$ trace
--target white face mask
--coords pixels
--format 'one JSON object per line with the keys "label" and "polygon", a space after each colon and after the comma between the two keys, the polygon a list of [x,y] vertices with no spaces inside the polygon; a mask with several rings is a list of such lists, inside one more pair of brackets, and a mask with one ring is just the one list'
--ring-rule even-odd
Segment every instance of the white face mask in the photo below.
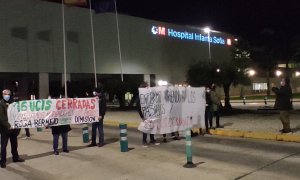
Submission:
{"label": "white face mask", "polygon": [[285,81],[281,81],[280,83],[282,87],[283,86],[285,85]]}
{"label": "white face mask", "polygon": [[9,101],[10,97],[10,95],[4,95],[3,98],[5,101]]}

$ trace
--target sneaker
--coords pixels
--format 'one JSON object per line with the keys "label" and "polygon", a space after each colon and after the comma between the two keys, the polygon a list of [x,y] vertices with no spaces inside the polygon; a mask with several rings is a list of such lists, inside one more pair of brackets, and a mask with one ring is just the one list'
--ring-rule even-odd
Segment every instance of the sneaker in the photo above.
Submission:
{"label": "sneaker", "polygon": [[18,159],[13,159],[13,162],[24,162],[25,160],[21,158],[16,158]]}
{"label": "sneaker", "polygon": [[27,136],[26,136],[21,139],[25,140],[29,140],[31,138]]}
{"label": "sneaker", "polygon": [[63,152],[68,153],[69,153],[69,150],[63,150]]}
{"label": "sneaker", "polygon": [[157,141],[154,141],[150,142],[151,144],[156,145],[160,145],[160,143],[155,142]]}
{"label": "sneaker", "polygon": [[59,155],[59,151],[57,150],[55,151],[54,152],[55,155]]}
{"label": "sneaker", "polygon": [[180,138],[176,136],[172,138],[174,139],[172,140],[180,140]]}
{"label": "sneaker", "polygon": [[1,168],[6,168],[6,163],[1,163]]}
{"label": "sneaker", "polygon": [[292,132],[291,129],[283,129],[279,131],[282,133],[288,133]]}
{"label": "sneaker", "polygon": [[87,146],[89,147],[93,147],[97,145],[93,143],[92,143]]}
{"label": "sneaker", "polygon": [[148,144],[147,143],[143,143],[143,147],[148,147]]}
{"label": "sneaker", "polygon": [[100,143],[96,146],[101,147],[105,146],[104,145],[104,143]]}

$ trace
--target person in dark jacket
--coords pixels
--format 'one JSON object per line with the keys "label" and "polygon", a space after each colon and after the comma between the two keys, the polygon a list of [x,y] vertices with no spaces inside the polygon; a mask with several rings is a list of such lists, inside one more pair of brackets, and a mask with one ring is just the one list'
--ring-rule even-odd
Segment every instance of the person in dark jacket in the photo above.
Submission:
{"label": "person in dark jacket", "polygon": [[63,152],[67,153],[69,152],[68,147],[68,133],[71,129],[70,125],[62,125],[58,126],[53,126],[51,127],[52,131],[53,139],[53,147],[54,153],[55,155],[59,155],[58,147],[59,139],[59,135],[63,136],[62,137],[62,144]]}
{"label": "person in dark jacket", "polygon": [[8,88],[2,91],[2,94],[3,98],[0,102],[0,123],[1,143],[1,168],[6,168],[6,157],[7,153],[6,149],[8,142],[8,140],[10,140],[11,146],[11,150],[13,162],[24,162],[24,159],[19,158],[18,149],[17,151],[18,145],[17,136],[19,135],[20,131],[20,129],[11,129],[11,127],[8,121],[7,110],[9,104],[12,103],[11,99],[11,92]]}
{"label": "person in dark jacket", "polygon": [[104,137],[103,122],[106,111],[106,101],[104,93],[102,92],[100,88],[96,88],[93,92],[93,95],[99,99],[99,121],[97,122],[92,123],[92,141],[90,145],[88,145],[88,147],[92,147],[97,145],[96,142],[96,132],[98,128],[99,138],[99,142],[98,147],[100,147],[104,146]]}
{"label": "person in dark jacket", "polygon": [[212,128],[212,117],[213,115],[211,110],[212,102],[211,100],[210,89],[208,85],[205,90],[206,90],[205,94],[206,99],[205,114],[205,123],[206,133],[209,134],[210,134],[210,133],[209,129]]}
{"label": "person in dark jacket", "polygon": [[274,87],[272,87],[272,91],[276,94],[276,98],[274,108],[279,110],[280,114],[280,119],[282,123],[284,129],[280,130],[282,133],[287,133],[291,132],[290,126],[289,111],[292,110],[292,90],[290,84],[290,82],[288,78],[285,78],[281,80],[280,84],[281,84],[280,88]]}

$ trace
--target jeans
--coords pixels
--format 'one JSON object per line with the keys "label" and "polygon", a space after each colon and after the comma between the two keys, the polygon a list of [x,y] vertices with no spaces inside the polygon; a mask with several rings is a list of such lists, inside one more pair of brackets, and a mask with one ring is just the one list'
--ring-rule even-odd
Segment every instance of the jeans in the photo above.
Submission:
{"label": "jeans", "polygon": [[25,128],[26,136],[26,137],[30,137],[30,133],[29,128]]}
{"label": "jeans", "polygon": [[[212,114],[210,123],[211,122],[212,123],[212,121],[214,115],[216,118],[216,127],[220,127],[219,118],[220,120],[220,114],[218,109],[217,111],[213,111]],[[212,125],[211,123],[211,128],[212,126]]]}
{"label": "jeans", "polygon": [[[62,139],[62,144],[63,150],[68,150],[68,143],[67,145],[68,141],[68,132],[64,133],[61,133]],[[59,136],[61,134],[53,134],[53,150],[56,151],[58,150]]]}
{"label": "jeans", "polygon": [[[6,158],[7,154],[6,147],[7,149],[8,140],[10,140],[11,146],[11,152],[13,160],[19,158],[19,155],[17,150],[18,146],[17,136],[19,135],[11,132],[10,132],[3,134],[2,132],[1,137],[1,163],[6,163]],[[9,131],[11,131],[10,129]]]}
{"label": "jeans", "polygon": [[286,131],[290,130],[290,122],[289,115],[289,111],[280,111],[280,119],[282,123],[283,126],[283,130],[287,130]]}
{"label": "jeans", "polygon": [[210,109],[211,108],[206,108],[205,111],[205,125],[206,131],[210,128],[212,128],[212,117],[213,115]]}
{"label": "jeans", "polygon": [[104,137],[103,122],[103,118],[98,122],[96,122],[92,123],[92,144],[96,144],[96,136],[97,132],[96,132],[98,128],[99,138],[99,144],[102,145],[104,144]]}
{"label": "jeans", "polygon": [[[155,141],[154,134],[150,134],[150,143],[155,143]],[[143,143],[147,143],[147,133],[143,133]]]}

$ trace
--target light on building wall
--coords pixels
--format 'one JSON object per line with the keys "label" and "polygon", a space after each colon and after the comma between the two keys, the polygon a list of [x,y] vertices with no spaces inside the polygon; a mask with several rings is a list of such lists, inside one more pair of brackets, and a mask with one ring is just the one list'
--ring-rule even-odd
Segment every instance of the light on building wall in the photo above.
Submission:
{"label": "light on building wall", "polygon": [[158,83],[159,86],[163,86],[168,85],[168,82],[167,81],[159,80]]}
{"label": "light on building wall", "polygon": [[236,38],[233,40],[236,42],[238,42],[238,39]]}
{"label": "light on building wall", "polygon": [[232,44],[231,39],[228,38],[227,41],[227,45],[231,46]]}
{"label": "light on building wall", "polygon": [[299,77],[300,76],[300,72],[298,71],[296,71],[295,74],[296,77]]}
{"label": "light on building wall", "polygon": [[203,30],[208,36],[207,35],[208,47],[208,56],[210,63],[211,61],[211,55],[210,40],[210,35],[211,29],[209,27],[205,27]]}
{"label": "light on building wall", "polygon": [[248,71],[249,76],[254,76],[256,74],[255,70],[252,69]]}
{"label": "light on building wall", "polygon": [[278,77],[282,75],[282,72],[280,70],[276,70],[276,72],[275,73],[277,77],[278,75]]}

